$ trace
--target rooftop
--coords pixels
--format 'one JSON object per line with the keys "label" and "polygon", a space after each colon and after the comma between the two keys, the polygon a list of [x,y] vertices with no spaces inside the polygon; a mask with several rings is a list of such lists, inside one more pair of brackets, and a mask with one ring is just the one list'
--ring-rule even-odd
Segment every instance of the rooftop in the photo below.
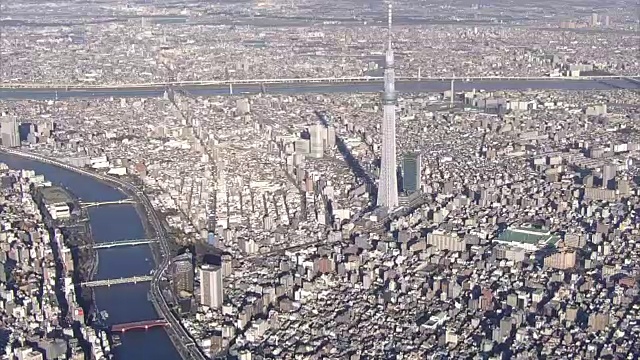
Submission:
{"label": "rooftop", "polygon": [[498,240],[505,242],[527,244],[534,245],[538,244],[543,245],[554,245],[561,239],[557,236],[551,235],[549,231],[546,229],[531,227],[513,227],[504,231],[498,236]]}
{"label": "rooftop", "polygon": [[68,203],[73,201],[73,199],[69,193],[64,189],[60,187],[56,186],[49,187],[45,187],[40,189],[40,190],[45,202],[49,204],[64,203]]}

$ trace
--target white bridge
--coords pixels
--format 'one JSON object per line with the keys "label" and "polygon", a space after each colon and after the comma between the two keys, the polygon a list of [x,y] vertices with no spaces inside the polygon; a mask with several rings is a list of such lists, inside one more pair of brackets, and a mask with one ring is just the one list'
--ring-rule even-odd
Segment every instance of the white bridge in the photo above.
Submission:
{"label": "white bridge", "polygon": [[97,243],[84,245],[78,248],[82,248],[103,249],[116,247],[127,246],[134,246],[154,243],[159,241],[155,238],[150,238],[148,239],[139,239],[123,240]]}
{"label": "white bridge", "polygon": [[109,201],[97,202],[80,202],[80,206],[84,208],[88,208],[93,207],[108,205],[125,204],[135,204],[135,200],[131,199],[122,199],[120,200]]}
{"label": "white bridge", "polygon": [[113,285],[133,283],[134,284],[141,282],[146,282],[151,281],[153,277],[149,275],[145,276],[136,276],[125,278],[111,279],[103,280],[99,280],[84,282],[80,284],[83,287],[92,287],[109,286]]}

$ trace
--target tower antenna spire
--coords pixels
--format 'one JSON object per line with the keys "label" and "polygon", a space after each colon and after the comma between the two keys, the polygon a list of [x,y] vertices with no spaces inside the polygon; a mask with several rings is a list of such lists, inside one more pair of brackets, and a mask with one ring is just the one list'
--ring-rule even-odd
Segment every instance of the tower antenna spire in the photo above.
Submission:
{"label": "tower antenna spire", "polygon": [[392,8],[392,4],[390,0],[388,3],[388,34],[387,32],[388,38],[388,48],[391,49],[392,47],[392,41],[391,37],[392,31],[392,15],[393,11]]}

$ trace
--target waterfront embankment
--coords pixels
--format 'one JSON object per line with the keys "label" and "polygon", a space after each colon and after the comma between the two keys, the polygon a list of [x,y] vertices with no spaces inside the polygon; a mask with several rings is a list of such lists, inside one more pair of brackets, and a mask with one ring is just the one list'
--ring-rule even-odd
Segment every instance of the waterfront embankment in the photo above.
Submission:
{"label": "waterfront embankment", "polygon": [[[9,149],[0,155],[0,161],[6,163],[11,167],[35,170],[37,174],[42,174],[53,183],[62,183],[87,202],[115,201],[126,197],[119,185],[113,186],[83,169],[76,169],[44,159],[37,155],[25,154],[15,150]],[[155,319],[159,316],[153,304],[149,300],[152,287],[150,283],[137,283],[94,288],[96,305],[101,310],[105,310],[108,314],[107,325],[137,321]],[[122,205],[88,208],[91,228],[96,243],[118,241],[145,237],[144,226],[134,205]],[[121,335],[122,345],[116,349],[117,359],[132,360],[144,359],[176,360],[181,358],[167,333],[175,330],[169,327],[167,329],[157,328],[139,332],[133,331]],[[96,279],[102,279],[146,275],[154,268],[151,251],[148,246],[134,246],[98,250],[100,262],[97,268]]]}

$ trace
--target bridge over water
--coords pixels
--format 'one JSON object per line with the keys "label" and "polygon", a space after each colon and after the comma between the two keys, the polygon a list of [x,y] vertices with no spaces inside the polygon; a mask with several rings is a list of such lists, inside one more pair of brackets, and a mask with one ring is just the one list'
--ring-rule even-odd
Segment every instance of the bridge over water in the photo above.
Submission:
{"label": "bridge over water", "polygon": [[[168,331],[183,358],[198,360],[207,360],[202,352],[172,312],[157,283],[153,278],[159,279],[166,270],[169,264],[169,249],[165,241],[160,241],[163,256],[162,261],[153,276],[140,276],[110,280],[95,281],[78,284],[82,286],[100,286],[151,281],[152,304],[160,316],[165,317],[169,322],[153,320],[148,323],[143,322],[120,324],[115,325],[117,331],[125,331],[139,328],[144,329],[157,326],[164,326],[172,330]],[[141,196],[142,204],[148,210],[152,208],[149,201],[140,190],[125,182],[102,174],[96,173],[61,162],[39,154],[30,153],[8,148],[0,147],[0,152],[12,154],[55,166],[105,181],[117,184]],[[151,212],[152,225],[158,233],[162,234],[164,229],[160,224],[155,213]],[[166,239],[166,233],[161,239]]]}
{"label": "bridge over water", "polygon": [[150,276],[136,276],[124,278],[110,279],[89,281],[80,283],[81,287],[90,287],[109,286],[113,285],[133,283],[134,284],[141,282],[146,282],[151,281],[153,277],[149,275]]}
{"label": "bridge over water", "polygon": [[84,208],[88,208],[92,207],[108,205],[125,204],[135,204],[135,200],[131,199],[122,199],[120,200],[109,201],[95,202],[80,202],[80,206]]}
{"label": "bridge over water", "polygon": [[84,245],[78,248],[84,248],[101,249],[117,247],[126,246],[134,246],[146,244],[155,243],[159,240],[155,238],[150,238],[148,239],[139,239],[123,240],[97,243]]}
{"label": "bridge over water", "polygon": [[169,325],[168,321],[161,319],[155,320],[146,320],[134,322],[125,323],[117,324],[111,326],[111,332],[125,332],[130,330],[143,329],[147,330],[153,327],[163,327]]}

